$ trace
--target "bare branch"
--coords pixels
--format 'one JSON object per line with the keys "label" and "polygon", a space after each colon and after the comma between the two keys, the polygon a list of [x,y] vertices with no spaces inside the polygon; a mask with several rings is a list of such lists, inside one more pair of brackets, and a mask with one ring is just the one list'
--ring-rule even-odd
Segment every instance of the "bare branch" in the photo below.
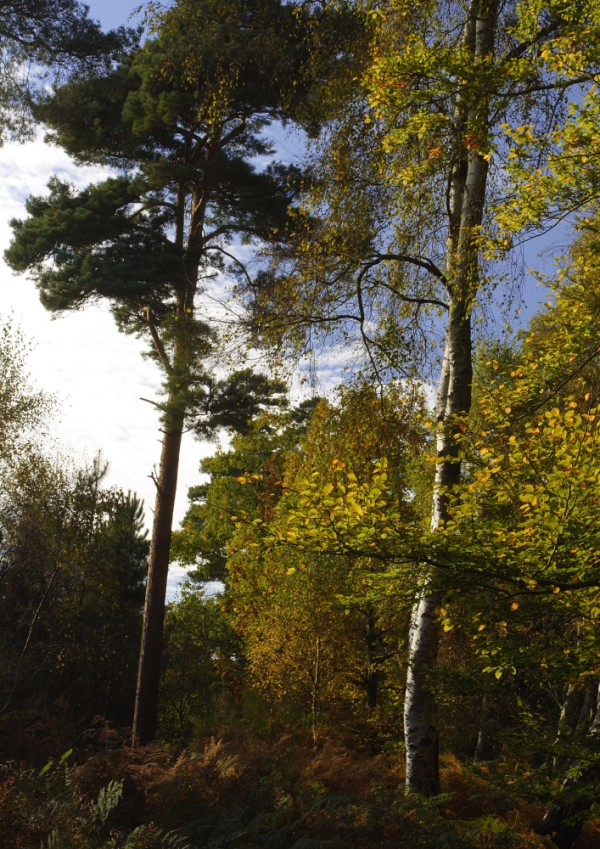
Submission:
{"label": "bare branch", "polygon": [[140,396],[140,400],[141,400],[148,403],[152,405],[158,409],[164,411],[165,409],[165,405],[162,405],[155,401]]}
{"label": "bare branch", "polygon": [[[424,269],[441,281],[445,288],[448,288],[448,281],[445,275],[430,259],[417,255],[388,253],[384,254],[376,254],[369,264],[369,268],[383,261],[397,261],[411,264]],[[447,306],[441,302],[432,302],[447,308]]]}
{"label": "bare branch", "polygon": [[216,250],[232,259],[241,269],[249,285],[252,286],[252,280],[250,276],[244,263],[232,254],[219,246],[213,246],[209,249]]}
{"label": "bare branch", "polygon": [[11,690],[5,703],[0,710],[0,713],[4,713],[7,709],[14,695],[17,685],[19,673],[22,661],[31,639],[33,630],[45,601],[56,577],[61,567],[59,562],[55,567],[54,571],[46,587],[41,600],[35,611],[30,625],[25,643],[19,657],[16,668],[12,685]]}

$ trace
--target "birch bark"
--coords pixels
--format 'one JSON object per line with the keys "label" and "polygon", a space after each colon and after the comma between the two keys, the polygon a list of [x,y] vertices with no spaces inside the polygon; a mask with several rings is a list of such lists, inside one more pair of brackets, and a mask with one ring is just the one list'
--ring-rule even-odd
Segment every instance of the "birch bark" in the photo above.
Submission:
{"label": "birch bark", "polygon": [[[488,170],[488,161],[466,143],[467,134],[485,134],[488,127],[489,98],[459,91],[455,101],[453,119],[457,147],[455,159],[449,179],[447,272],[449,307],[445,346],[436,403],[437,441],[437,461],[432,506],[431,529],[435,532],[447,519],[448,491],[460,481],[461,423],[471,408],[472,358],[471,311],[479,285],[478,240],[484,212]],[[406,791],[431,796],[439,793],[439,744],[435,721],[435,697],[432,674],[437,661],[439,639],[438,610],[442,596],[432,588],[431,575],[425,571],[421,580],[421,588],[413,608],[410,627],[404,721],[406,750]],[[498,0],[471,0],[463,32],[463,42],[469,53],[474,67],[493,53],[497,18]]]}

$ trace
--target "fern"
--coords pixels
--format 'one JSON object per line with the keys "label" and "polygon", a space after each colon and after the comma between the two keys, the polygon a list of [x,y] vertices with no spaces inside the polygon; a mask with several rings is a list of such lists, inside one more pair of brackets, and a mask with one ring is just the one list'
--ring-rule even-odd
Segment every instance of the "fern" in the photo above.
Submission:
{"label": "fern", "polygon": [[166,832],[160,829],[155,830],[153,826],[144,826],[137,827],[128,837],[122,849],[157,849],[191,849],[190,844],[186,842],[184,838],[179,835],[174,831]]}
{"label": "fern", "polygon": [[105,787],[100,790],[96,803],[92,806],[90,818],[93,823],[97,823],[100,827],[104,826],[110,814],[118,805],[123,793],[123,782],[113,780]]}
{"label": "fern", "polygon": [[[307,819],[319,814],[331,815],[335,812],[338,816],[345,808],[350,816],[357,811],[356,801],[348,796],[325,794],[318,796],[308,810],[300,814],[291,797],[287,796],[280,801],[275,811],[265,812],[257,814],[249,807],[231,807],[221,816],[208,816],[191,823],[189,827],[198,843],[205,849],[222,849],[226,847],[238,845],[256,847],[256,849],[341,849],[348,844],[340,839],[320,839],[296,832],[304,826]],[[319,782],[318,788],[312,788],[319,790],[324,786]]]}

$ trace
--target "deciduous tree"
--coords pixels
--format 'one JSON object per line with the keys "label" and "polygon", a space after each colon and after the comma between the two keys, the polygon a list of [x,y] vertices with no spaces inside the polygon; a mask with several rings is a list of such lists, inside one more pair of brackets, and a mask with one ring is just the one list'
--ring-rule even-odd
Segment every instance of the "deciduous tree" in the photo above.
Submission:
{"label": "deciduous tree", "polygon": [[[261,278],[251,290],[252,314],[263,332],[303,345],[307,328],[340,328],[349,336],[354,325],[380,376],[390,367],[412,372],[430,357],[432,340],[444,319],[436,412],[437,461],[432,507],[432,530],[441,529],[448,520],[447,499],[460,480],[463,437],[471,407],[473,309],[491,288],[494,267],[519,241],[551,228],[563,215],[592,203],[597,194],[593,180],[584,189],[560,179],[561,168],[576,168],[586,154],[579,142],[592,149],[598,126],[594,80],[600,68],[598,7],[594,2],[428,2],[415,5],[400,1],[369,11],[374,22],[368,47],[371,65],[349,94],[346,108],[334,113],[322,138],[324,154],[315,160],[313,192],[271,276]],[[437,616],[442,597],[430,590],[425,566],[412,620],[406,703],[407,788],[430,796],[439,791],[434,689],[427,681],[435,665],[439,639]],[[569,109],[581,119],[566,119]]]}
{"label": "deciduous tree", "polygon": [[[425,435],[418,416],[421,406],[420,393],[392,384],[381,397],[366,383],[340,389],[338,406],[321,401],[300,444],[277,458],[280,479],[274,482],[281,494],[249,510],[243,496],[238,497],[235,517],[238,529],[227,546],[227,604],[245,639],[254,684],[278,703],[302,705],[316,730],[318,715],[341,722],[360,721],[376,726],[383,716],[393,717],[403,668],[398,655],[400,620],[392,611],[400,590],[389,572],[391,561],[381,560],[365,538],[357,546],[343,528],[336,497],[339,477],[348,475],[347,511],[361,522],[366,513],[354,498],[353,482],[368,475],[375,462],[387,460],[395,468],[385,487],[388,498],[402,514],[405,522],[418,528],[423,517],[418,468]],[[237,479],[243,490],[260,491],[266,482],[245,474]],[[323,496],[318,510],[312,495]],[[407,590],[412,594],[415,583],[410,579]]]}

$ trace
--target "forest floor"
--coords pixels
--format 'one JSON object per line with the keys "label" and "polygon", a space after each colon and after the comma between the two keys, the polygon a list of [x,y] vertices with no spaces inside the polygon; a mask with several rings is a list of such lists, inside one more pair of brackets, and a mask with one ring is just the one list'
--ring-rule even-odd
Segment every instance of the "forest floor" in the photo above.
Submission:
{"label": "forest floor", "polygon": [[[515,800],[486,779],[485,767],[476,771],[451,756],[442,759],[442,796],[430,801],[403,795],[403,752],[369,753],[326,741],[314,748],[307,736],[288,734],[263,740],[205,738],[191,751],[155,743],[136,750],[127,745],[127,733],[98,723],[95,728],[81,735],[69,757],[53,760],[43,769],[12,760],[0,767],[0,849],[38,849],[49,846],[72,849],[157,849],[187,846],[200,849],[417,849],[424,846],[434,849],[540,849],[555,845],[533,832],[543,810]],[[596,849],[600,844],[600,820],[587,822],[576,849]]]}

